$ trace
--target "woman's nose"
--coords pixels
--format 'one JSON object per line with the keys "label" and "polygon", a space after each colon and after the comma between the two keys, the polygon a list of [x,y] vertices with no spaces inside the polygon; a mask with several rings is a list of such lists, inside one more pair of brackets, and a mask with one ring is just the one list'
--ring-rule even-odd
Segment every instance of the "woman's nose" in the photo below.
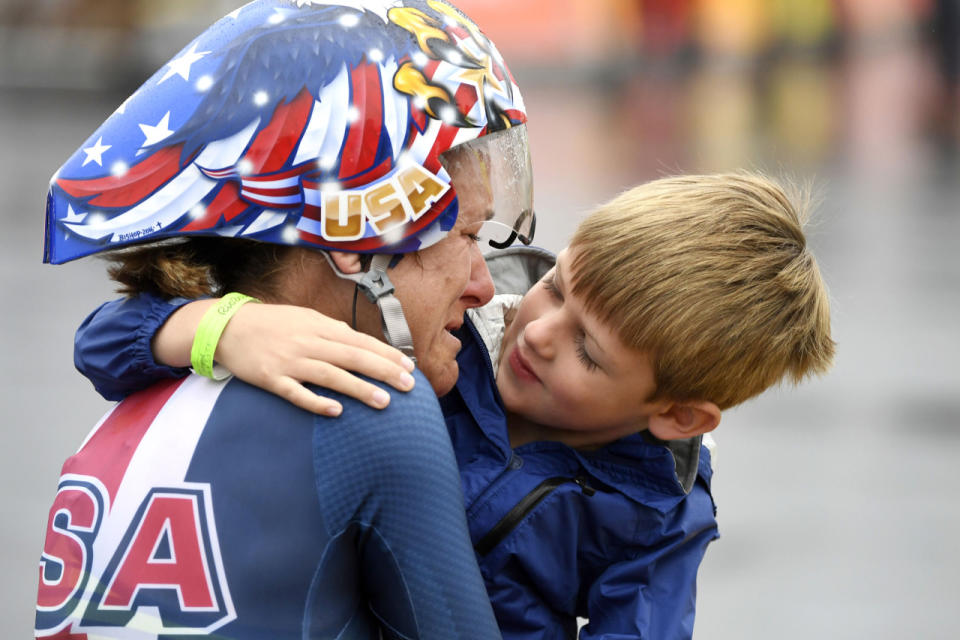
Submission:
{"label": "woman's nose", "polygon": [[470,277],[466,287],[461,297],[465,302],[467,308],[479,307],[484,305],[491,300],[495,292],[495,287],[490,273],[479,247],[474,247],[471,254]]}

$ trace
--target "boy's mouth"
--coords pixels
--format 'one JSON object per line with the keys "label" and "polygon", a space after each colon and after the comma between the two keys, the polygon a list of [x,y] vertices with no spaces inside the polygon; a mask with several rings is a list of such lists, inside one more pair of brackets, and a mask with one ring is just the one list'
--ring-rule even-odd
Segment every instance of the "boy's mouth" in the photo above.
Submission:
{"label": "boy's mouth", "polygon": [[519,346],[515,345],[509,356],[508,361],[512,371],[519,379],[531,382],[541,382],[539,378],[534,372],[529,363],[520,352]]}

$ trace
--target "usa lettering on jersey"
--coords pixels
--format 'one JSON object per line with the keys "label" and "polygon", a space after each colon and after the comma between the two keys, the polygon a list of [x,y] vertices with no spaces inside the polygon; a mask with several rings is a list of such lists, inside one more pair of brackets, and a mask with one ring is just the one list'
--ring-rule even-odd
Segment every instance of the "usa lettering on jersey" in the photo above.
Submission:
{"label": "usa lettering on jersey", "polygon": [[40,563],[35,636],[80,640],[88,636],[153,638],[162,634],[209,634],[236,618],[223,566],[216,529],[210,484],[183,481],[191,453],[202,432],[206,418],[223,385],[195,377],[160,385],[124,400],[98,425],[76,455],[67,461],[51,509]]}

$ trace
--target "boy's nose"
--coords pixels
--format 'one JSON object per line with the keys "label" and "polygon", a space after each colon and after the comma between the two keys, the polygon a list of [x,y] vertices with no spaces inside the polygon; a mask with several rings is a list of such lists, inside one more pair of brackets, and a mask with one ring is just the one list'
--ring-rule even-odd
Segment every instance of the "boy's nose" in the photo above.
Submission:
{"label": "boy's nose", "polygon": [[524,341],[528,347],[539,357],[545,360],[553,359],[555,355],[555,342],[553,334],[557,328],[552,326],[550,314],[547,314],[527,323],[523,330]]}

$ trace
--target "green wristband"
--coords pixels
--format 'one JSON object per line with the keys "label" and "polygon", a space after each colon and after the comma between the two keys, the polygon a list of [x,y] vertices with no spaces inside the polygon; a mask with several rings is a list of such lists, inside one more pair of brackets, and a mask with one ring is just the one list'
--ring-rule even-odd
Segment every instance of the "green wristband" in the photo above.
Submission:
{"label": "green wristband", "polygon": [[241,306],[248,302],[261,302],[255,298],[241,293],[232,292],[227,294],[204,314],[196,331],[191,350],[191,365],[196,373],[212,379],[222,379],[214,374],[214,356],[218,342],[228,322]]}

